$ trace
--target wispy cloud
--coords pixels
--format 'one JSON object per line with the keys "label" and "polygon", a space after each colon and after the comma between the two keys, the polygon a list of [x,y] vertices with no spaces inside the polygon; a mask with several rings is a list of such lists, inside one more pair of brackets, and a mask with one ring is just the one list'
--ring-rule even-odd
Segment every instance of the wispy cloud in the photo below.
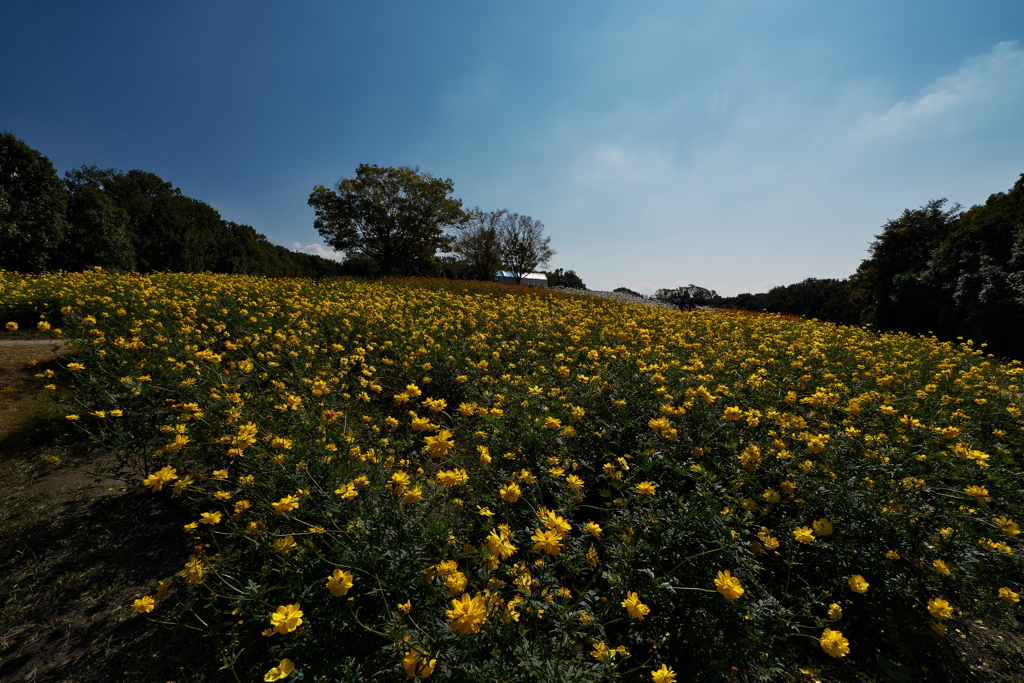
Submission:
{"label": "wispy cloud", "polygon": [[943,76],[927,86],[917,98],[897,103],[879,115],[866,115],[852,131],[854,139],[862,142],[880,140],[887,142],[939,132],[958,132],[965,128],[982,126],[1011,110],[1019,117],[1022,112],[1020,106],[1024,91],[1024,50],[1014,41],[997,43],[989,52],[971,59],[953,73]]}

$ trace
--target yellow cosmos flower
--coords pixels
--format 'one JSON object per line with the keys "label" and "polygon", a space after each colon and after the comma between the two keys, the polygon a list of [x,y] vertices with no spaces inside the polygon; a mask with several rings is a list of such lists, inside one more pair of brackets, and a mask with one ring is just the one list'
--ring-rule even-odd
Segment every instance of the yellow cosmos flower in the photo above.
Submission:
{"label": "yellow cosmos flower", "polygon": [[446,611],[446,615],[450,622],[451,629],[463,635],[478,633],[482,624],[486,621],[486,602],[482,594],[472,597],[467,593],[463,593],[460,599],[452,599],[452,609]]}
{"label": "yellow cosmos flower", "polygon": [[654,496],[656,492],[656,486],[652,482],[648,481],[644,481],[637,485],[635,490],[638,494],[643,495]]}
{"label": "yellow cosmos flower", "polygon": [[1008,604],[1013,604],[1019,602],[1020,598],[1019,594],[1007,587],[1001,587],[998,592],[998,595],[1001,600]]}
{"label": "yellow cosmos flower", "polygon": [[849,653],[849,644],[847,639],[843,636],[841,631],[826,628],[823,632],[819,642],[823,650],[829,655],[836,658],[841,658]]}
{"label": "yellow cosmos flower", "polygon": [[291,660],[287,658],[285,658],[276,666],[270,669],[264,676],[264,681],[271,682],[281,680],[290,675],[294,670],[294,666]]}
{"label": "yellow cosmos flower", "polygon": [[718,571],[717,577],[714,581],[717,590],[727,601],[731,601],[743,595],[745,591],[738,578],[731,575],[730,570]]}
{"label": "yellow cosmos flower", "polygon": [[927,608],[930,614],[935,618],[939,620],[948,620],[952,618],[953,614],[953,609],[949,602],[941,598],[934,598],[929,601]]}
{"label": "yellow cosmos flower", "polygon": [[737,406],[731,406],[724,409],[723,418],[727,421],[737,421],[741,419],[743,415],[743,411]]}
{"label": "yellow cosmos flower", "polygon": [[138,599],[133,602],[132,607],[133,612],[138,613],[147,613],[152,611],[155,606],[155,602],[153,596],[145,596]]}
{"label": "yellow cosmos flower", "polygon": [[503,500],[510,503],[514,503],[518,500],[522,493],[522,491],[518,485],[514,483],[508,483],[500,489],[499,494]]}
{"label": "yellow cosmos flower", "polygon": [[511,534],[502,529],[499,534],[492,530],[487,537],[486,544],[493,556],[501,560],[507,559],[516,551],[516,547],[511,543]]}
{"label": "yellow cosmos flower", "polygon": [[162,490],[163,485],[178,478],[176,468],[167,466],[150,475],[143,480],[143,484],[148,487],[154,492]]}
{"label": "yellow cosmos flower", "polygon": [[662,664],[660,668],[650,672],[653,683],[675,683],[676,679],[676,675],[672,668]]}
{"label": "yellow cosmos flower", "polygon": [[832,620],[837,620],[842,618],[842,609],[840,605],[836,603],[831,603],[828,609],[827,617]]}
{"label": "yellow cosmos flower", "polygon": [[295,548],[296,544],[293,535],[288,535],[283,537],[276,539],[273,544],[274,551],[280,554],[287,554]]}
{"label": "yellow cosmos flower", "polygon": [[557,530],[542,530],[538,528],[530,539],[535,541],[533,548],[535,552],[553,555],[559,555],[561,550],[561,541],[562,537]]}
{"label": "yellow cosmos flower", "polygon": [[292,605],[283,605],[278,607],[271,617],[271,623],[273,627],[273,632],[284,634],[294,631],[303,623],[302,617],[303,613],[300,608],[300,604],[296,603]]}
{"label": "yellow cosmos flower", "polygon": [[281,515],[299,507],[299,498],[293,495],[289,495],[282,498],[275,503],[271,503],[271,507],[273,508],[276,515]]}
{"label": "yellow cosmos flower", "polygon": [[650,613],[650,608],[641,602],[640,598],[636,592],[627,592],[626,597],[620,604],[626,609],[630,616],[636,619],[641,620]]}
{"label": "yellow cosmos flower", "polygon": [[814,534],[812,528],[805,526],[801,526],[794,530],[793,534],[796,540],[801,543],[808,543],[814,541]]}
{"label": "yellow cosmos flower", "polygon": [[851,575],[848,579],[848,585],[852,591],[863,594],[868,590],[869,584],[862,575]]}
{"label": "yellow cosmos flower", "polygon": [[820,518],[812,523],[814,532],[821,536],[827,536],[833,534],[833,524],[826,518]]}
{"label": "yellow cosmos flower", "polygon": [[335,569],[329,577],[325,585],[328,590],[336,597],[341,597],[347,594],[354,584],[354,578],[351,572]]}
{"label": "yellow cosmos flower", "polygon": [[440,457],[446,455],[455,445],[451,439],[453,435],[451,432],[445,429],[441,429],[435,436],[429,436],[425,437],[425,450],[433,457]]}

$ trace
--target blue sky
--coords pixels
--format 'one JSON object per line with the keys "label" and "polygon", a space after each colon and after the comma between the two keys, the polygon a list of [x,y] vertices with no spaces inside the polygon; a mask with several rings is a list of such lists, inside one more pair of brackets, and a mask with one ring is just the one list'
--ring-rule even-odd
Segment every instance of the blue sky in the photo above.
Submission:
{"label": "blue sky", "polygon": [[451,178],[465,206],[518,211],[542,221],[557,253],[550,266],[574,269],[592,289],[627,286],[643,293],[693,282],[728,295],[814,278],[851,275],[885,221],[942,196],[969,206],[1013,185],[1024,166],[1024,4],[1018,0],[703,0],[456,0],[119,2],[12,0],[0,7],[0,25],[7,27],[1,46],[0,125],[51,158],[60,173],[84,164],[153,172],[237,222],[248,223],[277,243],[315,253],[325,251],[306,202],[313,186],[353,175],[358,164],[415,165],[435,176]]}

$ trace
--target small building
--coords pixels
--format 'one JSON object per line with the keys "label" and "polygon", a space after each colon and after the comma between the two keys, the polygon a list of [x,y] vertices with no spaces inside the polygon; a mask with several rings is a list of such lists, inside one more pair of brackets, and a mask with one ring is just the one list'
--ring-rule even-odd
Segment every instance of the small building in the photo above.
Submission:
{"label": "small building", "polygon": [[[546,274],[542,273],[529,273],[522,276],[520,284],[533,287],[537,287],[548,288],[548,282]],[[512,271],[506,271],[500,270],[495,272],[495,281],[499,283],[508,284],[517,284],[515,276]]]}

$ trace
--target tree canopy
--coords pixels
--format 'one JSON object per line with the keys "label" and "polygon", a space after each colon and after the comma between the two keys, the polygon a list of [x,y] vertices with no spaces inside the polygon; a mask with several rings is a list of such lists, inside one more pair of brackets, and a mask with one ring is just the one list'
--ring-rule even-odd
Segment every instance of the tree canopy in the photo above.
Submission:
{"label": "tree canopy", "polygon": [[66,214],[67,198],[63,184],[50,160],[8,132],[0,132],[0,268],[9,270],[40,271],[51,267],[67,230]]}
{"label": "tree canopy", "polygon": [[449,247],[450,241],[445,232],[445,228],[461,225],[468,219],[460,200],[449,196],[454,189],[451,179],[439,179],[410,167],[383,167],[362,163],[357,169],[355,178],[342,178],[332,190],[322,185],[315,186],[307,202],[317,213],[314,225],[327,244],[346,254],[355,253],[372,260],[384,275],[430,273],[436,268],[436,251]]}
{"label": "tree canopy", "polygon": [[499,241],[503,265],[512,272],[518,285],[524,276],[547,264],[556,252],[550,248],[550,237],[543,235],[544,223],[529,216],[503,210],[499,220]]}

